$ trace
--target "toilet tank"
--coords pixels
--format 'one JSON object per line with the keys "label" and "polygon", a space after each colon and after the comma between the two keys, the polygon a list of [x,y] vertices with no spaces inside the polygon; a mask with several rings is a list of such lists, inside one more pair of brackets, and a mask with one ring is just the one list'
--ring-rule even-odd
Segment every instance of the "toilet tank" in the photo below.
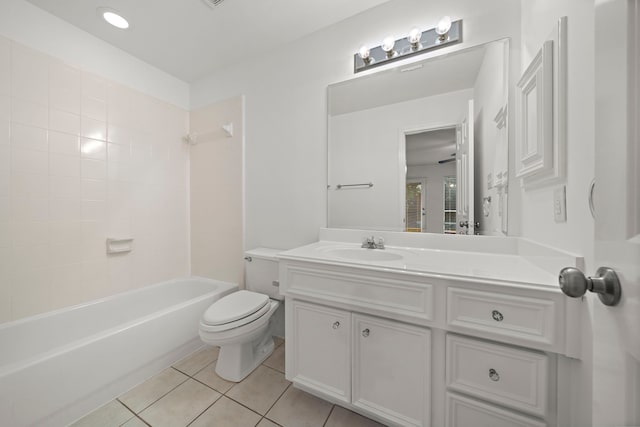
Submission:
{"label": "toilet tank", "polygon": [[282,300],[283,298],[279,293],[279,288],[274,283],[279,284],[279,270],[278,261],[275,255],[283,250],[268,248],[256,248],[245,252],[245,283],[246,289],[268,295],[272,299]]}

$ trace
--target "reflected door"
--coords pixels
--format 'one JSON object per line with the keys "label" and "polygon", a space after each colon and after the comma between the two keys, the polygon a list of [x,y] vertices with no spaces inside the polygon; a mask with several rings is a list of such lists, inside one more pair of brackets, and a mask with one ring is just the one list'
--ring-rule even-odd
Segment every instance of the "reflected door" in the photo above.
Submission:
{"label": "reflected door", "polygon": [[457,214],[457,230],[458,234],[475,234],[474,199],[474,101],[469,100],[467,112],[462,122],[457,128],[456,155],[456,170],[458,179],[456,196],[457,200],[456,206]]}
{"label": "reflected door", "polygon": [[406,184],[406,188],[405,225],[406,223],[405,231],[412,232],[425,232],[426,216],[426,210],[425,205],[426,195],[425,193],[426,189],[425,180],[409,180]]}

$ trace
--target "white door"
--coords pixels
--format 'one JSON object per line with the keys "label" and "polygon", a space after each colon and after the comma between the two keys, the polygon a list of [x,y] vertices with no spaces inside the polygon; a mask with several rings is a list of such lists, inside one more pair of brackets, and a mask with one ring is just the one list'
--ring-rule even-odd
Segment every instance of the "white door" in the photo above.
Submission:
{"label": "white door", "polygon": [[474,199],[474,104],[473,100],[469,100],[468,109],[461,124],[457,129],[456,160],[457,188],[457,226],[458,234],[475,234]]}
{"label": "white door", "polygon": [[608,307],[594,299],[593,326],[594,363],[593,382],[593,426],[640,426],[640,194],[640,153],[639,130],[640,118],[639,73],[640,49],[639,0],[595,0],[596,27],[595,42],[596,151],[595,224],[595,268],[602,266],[613,267],[621,281],[622,297],[618,306]]}

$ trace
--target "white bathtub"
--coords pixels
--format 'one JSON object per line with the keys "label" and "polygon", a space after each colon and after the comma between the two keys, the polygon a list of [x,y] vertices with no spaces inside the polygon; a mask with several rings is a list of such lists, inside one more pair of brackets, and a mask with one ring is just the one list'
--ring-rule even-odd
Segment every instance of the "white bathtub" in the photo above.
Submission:
{"label": "white bathtub", "polygon": [[237,285],[201,278],[189,278],[165,282],[80,305],[0,325],[0,426],[63,426],[109,401],[202,345],[198,335],[199,319],[208,306],[221,297],[237,289]]}

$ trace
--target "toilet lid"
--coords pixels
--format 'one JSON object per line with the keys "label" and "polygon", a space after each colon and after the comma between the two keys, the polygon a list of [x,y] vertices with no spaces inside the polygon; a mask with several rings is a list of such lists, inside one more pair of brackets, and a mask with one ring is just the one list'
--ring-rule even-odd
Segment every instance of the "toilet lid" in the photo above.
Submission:
{"label": "toilet lid", "polygon": [[230,294],[217,301],[208,308],[203,316],[202,323],[209,325],[220,325],[230,323],[249,316],[264,308],[269,303],[269,299],[267,295],[244,290]]}

